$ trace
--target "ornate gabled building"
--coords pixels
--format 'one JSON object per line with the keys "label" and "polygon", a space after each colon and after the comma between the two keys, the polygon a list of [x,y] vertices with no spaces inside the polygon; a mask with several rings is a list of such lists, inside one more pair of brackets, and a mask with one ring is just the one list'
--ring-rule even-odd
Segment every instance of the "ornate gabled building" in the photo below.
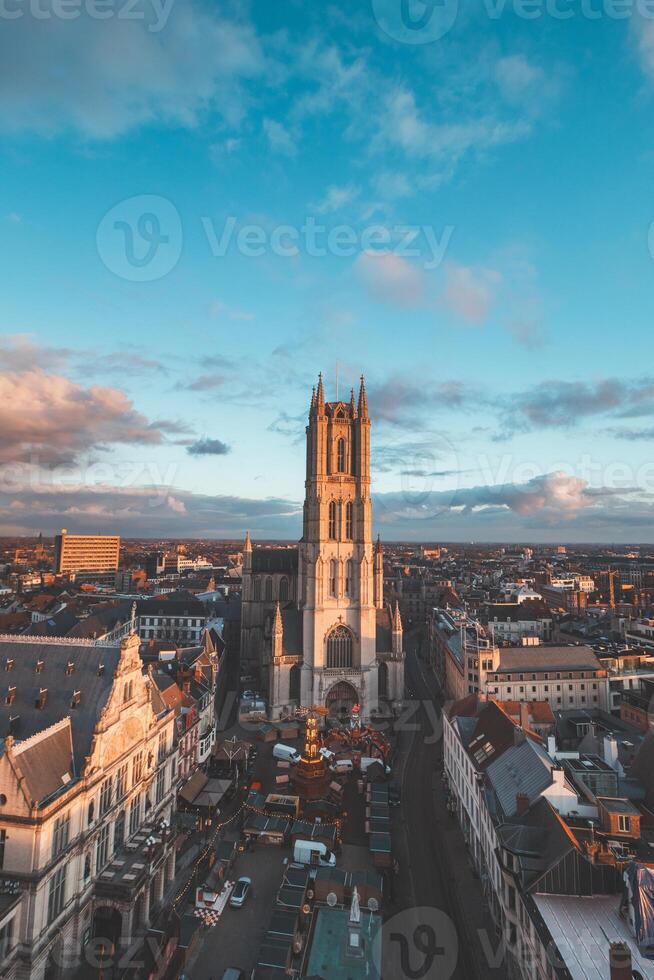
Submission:
{"label": "ornate gabled building", "polygon": [[253,548],[248,534],[245,541],[243,570],[242,671],[258,667],[259,681],[267,688],[272,717],[278,717],[297,706],[325,705],[338,713],[359,702],[366,717],[382,702],[392,702],[402,697],[404,660],[402,625],[398,608],[385,607],[383,595],[383,556],[380,541],[373,545],[370,485],[370,420],[363,377],[356,401],[353,390],[348,401],[325,402],[322,375],[311,399],[307,437],[307,457],[302,538],[297,548]]}
{"label": "ornate gabled building", "polygon": [[175,875],[174,841],[171,824],[177,790],[177,763],[173,739],[174,715],[163,702],[156,688],[143,672],[138,636],[132,631],[117,647],[78,639],[0,638],[0,895],[12,895],[14,902],[0,948],[0,974],[13,980],[50,980],[71,975],[82,962],[93,963],[101,943],[113,963],[142,935]]}

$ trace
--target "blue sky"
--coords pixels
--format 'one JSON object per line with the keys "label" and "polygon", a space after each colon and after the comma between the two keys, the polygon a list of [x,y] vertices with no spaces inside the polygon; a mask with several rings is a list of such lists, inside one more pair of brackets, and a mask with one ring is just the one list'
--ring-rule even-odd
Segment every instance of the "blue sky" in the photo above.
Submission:
{"label": "blue sky", "polygon": [[654,303],[650,224],[654,218],[654,22],[643,0],[460,2],[438,6],[407,0],[409,15],[426,20],[423,30],[401,28],[401,0],[325,4],[170,2],[108,3],[101,21],[91,0],[69,0],[70,20],[49,0],[5,0],[0,13],[0,238],[5,272],[0,340],[0,532],[115,529],[124,535],[238,536],[249,526],[255,537],[297,536],[303,479],[303,427],[311,385],[321,369],[333,398],[337,376],[344,395],[365,371],[373,416],[376,519],[384,537],[413,539],[653,541],[654,376],[648,356]]}

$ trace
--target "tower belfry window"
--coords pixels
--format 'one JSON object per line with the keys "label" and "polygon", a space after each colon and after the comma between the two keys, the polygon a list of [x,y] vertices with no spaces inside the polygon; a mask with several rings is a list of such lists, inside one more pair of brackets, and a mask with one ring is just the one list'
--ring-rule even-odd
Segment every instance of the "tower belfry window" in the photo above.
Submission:
{"label": "tower belfry window", "polygon": [[350,541],[353,537],[353,505],[352,501],[347,501],[345,508],[345,538]]}
{"label": "tower belfry window", "polygon": [[346,472],[346,452],[345,441],[343,438],[339,438],[337,442],[337,472],[342,473]]}
{"label": "tower belfry window", "polygon": [[336,501],[332,500],[329,504],[329,512],[328,510],[329,524],[328,535],[331,540],[336,540],[337,534],[336,535],[337,515],[337,506]]}
{"label": "tower belfry window", "polygon": [[333,598],[337,596],[337,562],[335,559],[331,559],[329,564],[330,574],[330,582],[329,586],[330,590],[330,594]]}

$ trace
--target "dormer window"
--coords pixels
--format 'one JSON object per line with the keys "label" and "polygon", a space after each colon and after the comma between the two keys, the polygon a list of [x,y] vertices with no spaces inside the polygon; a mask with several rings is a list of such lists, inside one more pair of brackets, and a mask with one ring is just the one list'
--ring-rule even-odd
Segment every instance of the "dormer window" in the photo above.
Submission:
{"label": "dormer window", "polygon": [[76,708],[80,704],[81,700],[81,691],[78,690],[73,692],[71,700],[71,708]]}
{"label": "dormer window", "polygon": [[5,666],[5,670],[8,672],[12,670],[13,670],[14,664],[14,659],[12,658],[7,658],[6,661]]}
{"label": "dormer window", "polygon": [[69,660],[66,666],[66,675],[70,675],[74,673],[75,669],[75,663]]}
{"label": "dormer window", "polygon": [[39,674],[43,672],[44,668],[44,661],[39,659],[36,664],[35,669],[35,673]]}
{"label": "dormer window", "polygon": [[103,676],[105,671],[105,667],[104,663],[99,663],[97,673],[99,677]]}
{"label": "dormer window", "polygon": [[7,692],[6,699],[6,704],[11,704],[14,702],[16,695],[16,685],[9,687]]}
{"label": "dormer window", "polygon": [[35,707],[40,710],[44,709],[47,703],[48,695],[48,688],[41,688],[38,697],[35,702]]}

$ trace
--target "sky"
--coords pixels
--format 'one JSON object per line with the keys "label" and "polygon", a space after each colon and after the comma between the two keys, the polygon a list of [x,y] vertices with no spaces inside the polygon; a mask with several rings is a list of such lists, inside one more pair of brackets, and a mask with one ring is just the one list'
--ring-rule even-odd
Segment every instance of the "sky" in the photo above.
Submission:
{"label": "sky", "polygon": [[3,279],[0,312],[0,534],[112,531],[128,537],[215,537],[292,538],[300,536],[305,427],[312,386],[322,370],[328,398],[345,397],[365,373],[372,419],[375,528],[389,541],[654,542],[654,370],[651,356],[654,303],[654,2],[643,0],[342,0],[317,4],[290,0],[0,0],[0,240]]}

